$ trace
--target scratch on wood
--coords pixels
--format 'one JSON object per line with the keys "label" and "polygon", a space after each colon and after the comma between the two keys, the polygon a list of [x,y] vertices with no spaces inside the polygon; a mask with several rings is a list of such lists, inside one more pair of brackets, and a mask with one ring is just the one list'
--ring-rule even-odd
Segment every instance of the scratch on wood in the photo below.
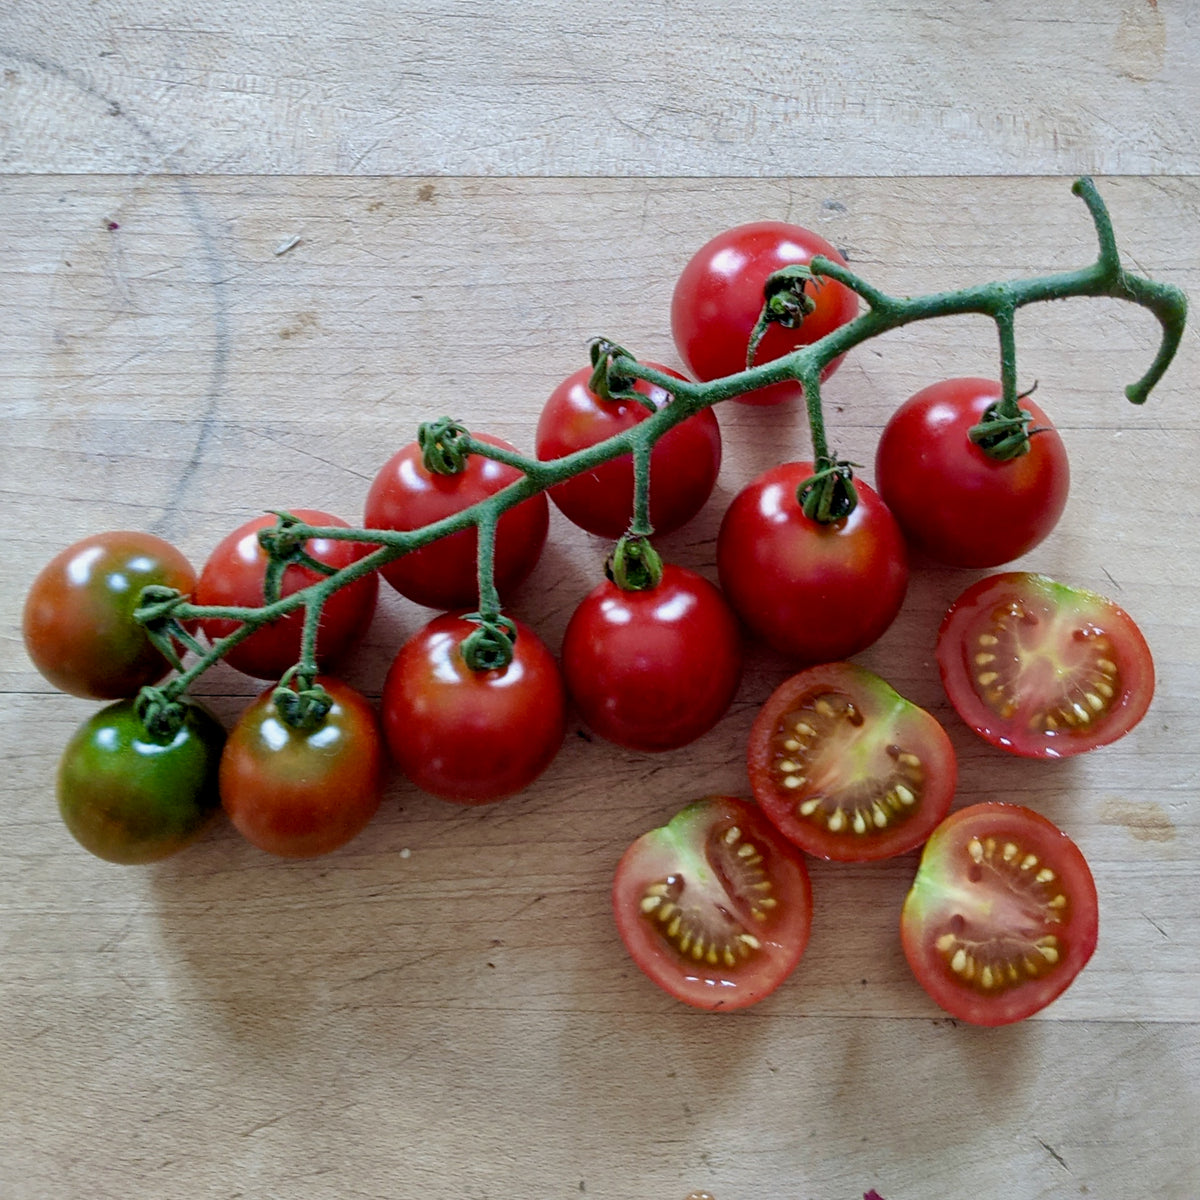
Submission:
{"label": "scratch on wood", "polygon": [[300,235],[295,235],[290,238],[282,242],[274,248],[273,253],[276,257],[287,253],[300,243],[301,239]]}
{"label": "scratch on wood", "polygon": [[1055,1149],[1039,1138],[1037,1138],[1038,1143],[1062,1168],[1070,1173],[1070,1169],[1064,1158]]}

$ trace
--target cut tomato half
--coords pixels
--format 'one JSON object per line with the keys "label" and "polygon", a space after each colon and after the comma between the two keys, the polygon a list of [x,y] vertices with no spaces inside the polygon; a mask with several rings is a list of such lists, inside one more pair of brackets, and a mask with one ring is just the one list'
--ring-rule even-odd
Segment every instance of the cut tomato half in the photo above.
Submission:
{"label": "cut tomato half", "polygon": [[951,1015],[974,1024],[993,1026],[1019,1021],[1042,1009],[1067,988],[1093,954],[1098,934],[1098,900],[1090,869],[1076,844],[1044,816],[1022,806],[985,802],[955,812],[929,837],[913,884],[901,911],[902,946],[915,976],[934,1001]]}
{"label": "cut tomato half", "polygon": [[696,801],[681,810],[667,825],[644,834],[628,848],[617,867],[612,896],[617,929],[635,964],[657,985],[686,1004],[709,1010],[732,1010],[754,1004],[772,992],[797,966],[809,939],[812,910],[811,885],[803,856],[780,836],[749,801],[715,795]]}
{"label": "cut tomato half", "polygon": [[937,659],[947,695],[962,719],[990,744],[1025,757],[1057,758],[1077,754],[1117,740],[1137,724],[1147,711],[1154,691],[1154,667],[1150,649],[1133,619],[1113,602],[1093,592],[1059,583],[1037,573],[1005,572],[980,580],[957,598],[944,619],[938,636]]}
{"label": "cut tomato half", "polygon": [[807,669],[785,681],[770,696],[753,724],[748,745],[748,768],[753,794],[770,821],[794,844],[817,857],[842,861],[878,860],[919,847],[948,812],[956,785],[957,763],[950,740],[934,716],[903,697],[872,672],[851,663],[831,663]]}

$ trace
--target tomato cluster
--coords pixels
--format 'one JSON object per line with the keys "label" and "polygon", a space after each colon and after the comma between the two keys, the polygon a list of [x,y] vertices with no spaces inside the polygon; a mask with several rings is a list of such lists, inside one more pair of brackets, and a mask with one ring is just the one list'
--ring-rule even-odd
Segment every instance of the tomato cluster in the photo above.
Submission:
{"label": "tomato cluster", "polygon": [[[950,739],[937,720],[850,659],[881,637],[902,607],[915,555],[971,568],[1004,565],[1049,535],[1066,501],[1069,469],[1060,437],[1028,396],[1006,411],[996,382],[953,379],[925,388],[898,410],[880,437],[875,490],[823,455],[780,463],[738,491],[719,524],[716,583],[657,556],[648,535],[681,527],[709,501],[721,462],[721,434],[711,407],[681,410],[648,448],[599,460],[589,454],[670,410],[677,372],[652,366],[659,383],[620,377],[603,352],[551,393],[537,426],[535,463],[588,464],[542,487],[511,444],[450,426],[399,449],[378,470],[366,498],[362,531],[318,508],[256,518],[222,538],[199,573],[161,539],[122,530],[87,539],[59,555],[34,582],[25,609],[25,644],[35,665],[60,689],[113,702],[81,727],[65,751],[58,778],[59,807],[70,831],[91,852],[116,862],[145,862],[173,853],[201,834],[221,808],[251,844],[285,858],[326,854],[356,837],[379,808],[390,760],[415,786],[455,804],[489,804],[530,786],[560,750],[571,705],[594,734],[635,752],[669,751],[701,737],[726,715],[741,682],[744,630],[798,668],[758,711],[746,747],[750,799],[708,796],[637,840],[619,862],[612,891],[618,929],[636,964],[674,996],[705,1009],[734,1009],[759,1001],[797,966],[813,917],[806,856],[864,863],[926,848],[900,922],[904,949],[919,979],[940,1005],[972,1022],[1003,1023],[1035,1012],[1068,985],[1096,944],[1095,889],[1078,848],[1039,816],[1011,805],[981,805],[950,814],[958,771]],[[976,582],[950,609],[937,639],[937,659],[952,706],[990,744],[1023,756],[1060,758],[1125,734],[1145,712],[1154,686],[1149,651],[1131,619],[1105,599],[1034,575],[1010,572]],[[679,276],[670,317],[680,356],[697,380],[717,380],[815,343],[856,319],[859,299],[848,286],[809,270],[815,255],[846,265],[832,245],[796,226],[766,221],[729,230],[703,247]],[[547,538],[549,501],[583,531],[618,541],[606,577],[576,606],[557,657],[529,626],[500,614],[499,602],[533,571]],[[405,598],[439,612],[396,651],[377,707],[337,676],[338,665],[365,632],[377,604],[380,577]],[[159,682],[191,651],[271,683],[226,732],[208,711]],[[756,388],[737,398],[768,405],[803,393],[788,383]]]}

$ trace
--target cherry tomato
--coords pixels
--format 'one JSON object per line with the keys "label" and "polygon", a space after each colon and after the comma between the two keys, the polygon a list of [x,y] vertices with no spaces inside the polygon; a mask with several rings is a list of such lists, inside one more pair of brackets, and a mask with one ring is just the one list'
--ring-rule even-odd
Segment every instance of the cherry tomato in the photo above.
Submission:
{"label": "cherry tomato", "polygon": [[709,730],[727,712],[739,685],[742,663],[741,635],[736,618],[715,586],[696,573],[668,563],[657,586],[643,591],[625,591],[609,580],[599,585],[576,607],[565,633],[561,658],[568,689],[583,720],[596,734],[632,750],[659,751],[685,746]]}
{"label": "cherry tomato", "polygon": [[1155,674],[1150,648],[1132,618],[1113,602],[1093,592],[1058,583],[1042,575],[1008,571],[982,579],[963,592],[947,612],[938,634],[937,659],[946,693],[961,718],[989,743],[1023,757],[1061,758],[1116,741],[1141,721],[1153,697]]}
{"label": "cherry tomato", "polygon": [[776,989],[797,965],[808,943],[812,914],[812,889],[803,856],[766,821],[753,805],[736,797],[712,796],[690,803],[667,824],[640,836],[620,858],[611,895],[618,932],[635,964],[658,986],[682,1002],[704,1009],[733,1010],[755,1004]]}
{"label": "cherry tomato", "polygon": [[178,549],[156,536],[134,531],[111,531],[86,538],[63,550],[44,567],[32,584],[24,605],[23,630],[26,652],[42,675],[58,688],[73,695],[94,699],[113,699],[134,696],[140,688],[164,678],[171,666],[133,618],[143,588],[158,584],[190,595],[197,583],[194,570]]}
{"label": "cherry tomato", "polygon": [[[835,247],[815,233],[801,227],[777,221],[761,221],[732,228],[709,241],[689,260],[674,289],[671,311],[672,330],[677,349],[692,375],[705,382],[745,370],[749,340],[764,305],[764,286],[769,276],[785,266],[809,263],[817,254],[843,265],[845,260]],[[815,309],[793,330],[773,322],[761,340],[753,363],[757,366],[817,341],[854,318],[858,311],[858,296],[844,285],[828,278],[807,284],[805,291],[815,301]],[[738,397],[745,403],[761,405],[778,403],[804,394],[798,383],[780,383]],[[825,370],[822,378],[827,378],[841,362],[835,358]]]}
{"label": "cherry tomato", "polygon": [[[257,538],[258,531],[277,524],[274,514],[265,514],[240,526],[217,545],[203,568],[195,593],[198,606],[261,607],[264,603],[264,587],[269,558]],[[317,640],[317,658],[322,665],[332,664],[347,653],[363,636],[374,612],[379,584],[373,572],[337,590],[323,606]],[[299,658],[304,617],[301,607],[255,632],[227,652],[224,660],[242,673],[264,679],[279,679]],[[337,570],[350,565],[375,549],[367,544],[327,538],[311,538],[302,547],[310,557]],[[281,596],[288,596],[325,578],[320,572],[294,562],[286,567],[282,577]],[[320,527],[348,527],[344,520],[319,510],[297,509],[289,511],[303,523]],[[215,642],[240,627],[237,621],[207,618],[200,623],[208,637]]]}
{"label": "cherry tomato", "polygon": [[[716,414],[707,408],[668,431],[654,446],[651,456],[650,519],[656,533],[665,534],[679,528],[698,513],[713,491],[721,461],[721,439]],[[588,387],[592,369],[584,368],[570,376],[554,390],[542,411],[537,428],[536,451],[540,460],[552,460],[591,446],[638,424],[651,414],[641,403],[627,399],[604,400]],[[579,475],[549,490],[550,498],[569,520],[592,534],[612,539],[620,537],[629,527],[633,513],[634,467],[632,455],[626,455]],[[671,401],[671,394],[659,387],[638,380],[634,389],[649,398],[658,410]]]}
{"label": "cherry tomato", "polygon": [[895,412],[884,429],[876,454],[876,486],[913,547],[944,563],[968,567],[993,567],[1012,561],[1041,542],[1055,528],[1065,506],[1069,488],[1069,463],[1062,440],[1041,408],[1024,396],[1019,404],[1031,417],[1028,453],[1006,460],[995,459],[970,440],[969,430],[980,423],[987,409],[1001,397],[1000,383],[985,379],[963,378],[938,382],[916,393]]}
{"label": "cherry tomato", "polygon": [[386,762],[381,728],[370,704],[359,692],[332,677],[317,680],[332,702],[325,716],[314,726],[297,726],[282,717],[275,703],[275,688],[263,692],[242,714],[230,735],[220,762],[219,784],[222,803],[234,826],[252,844],[269,853],[294,859],[327,854],[359,835],[377,811],[383,792]]}
{"label": "cherry tomato", "polygon": [[124,864],[150,863],[176,853],[202,835],[219,812],[218,767],[225,735],[217,718],[196,703],[185,703],[182,721],[174,732],[160,736],[150,732],[139,718],[136,701],[128,698],[106,706],[86,721],[69,740],[60,762],[57,781],[58,808],[69,831],[86,850],[107,861]]}
{"label": "cherry tomato", "polygon": [[478,627],[455,613],[434,618],[402,646],[386,676],[382,700],[383,730],[394,761],[407,778],[422,789],[445,800],[466,804],[484,804],[499,800],[527,787],[547,768],[561,746],[565,732],[565,689],[556,660],[533,631],[517,621],[513,659],[506,668],[474,671],[464,660],[460,643]]}
{"label": "cherry tomato", "polygon": [[1021,1020],[1045,1007],[1069,986],[1093,954],[1098,934],[1098,899],[1090,869],[1075,843],[1043,816],[1025,807],[1000,803],[981,803],[956,811],[935,830],[925,847],[914,883],[903,905],[900,928],[904,951],[915,976],[934,1001],[953,1016],[977,1025],[996,1026]]}
{"label": "cherry tomato", "polygon": [[[492,496],[523,477],[518,468],[478,455],[469,455],[464,471],[448,475],[432,472],[423,465],[421,448],[415,441],[398,451],[378,472],[367,495],[364,522],[370,528],[409,531],[439,521]],[[472,608],[478,602],[477,531],[471,527],[405,554],[382,568],[380,573],[398,592],[419,604],[438,609]],[[496,524],[493,578],[501,595],[506,595],[529,575],[541,554],[548,530],[549,506],[544,494],[536,494],[505,512]],[[472,437],[510,451],[514,449],[507,441],[477,432]]]}
{"label": "cherry tomato", "polygon": [[831,663],[810,668],[783,682],[769,698],[752,726],[748,749],[748,767],[754,796],[767,816],[790,841],[817,857],[841,861],[870,861],[901,854],[919,846],[949,811],[957,778],[956,758],[947,734],[931,714],[897,694],[883,679],[852,663]]}
{"label": "cherry tomato", "polygon": [[903,534],[885,505],[870,487],[856,480],[858,503],[850,515],[830,525],[806,517],[796,497],[797,486],[814,473],[812,463],[794,462],[772,468],[739,492],[730,505],[719,529],[717,552],[719,579],[726,597],[749,629],[778,652],[807,663],[837,661],[850,657],[873,643],[890,626],[903,601],[909,579]]}

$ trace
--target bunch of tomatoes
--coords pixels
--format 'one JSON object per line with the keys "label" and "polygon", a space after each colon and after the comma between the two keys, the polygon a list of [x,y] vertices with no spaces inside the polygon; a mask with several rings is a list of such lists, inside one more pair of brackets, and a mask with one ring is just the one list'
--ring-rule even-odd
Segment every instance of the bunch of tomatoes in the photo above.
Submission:
{"label": "bunch of tomatoes", "polygon": [[[998,454],[986,435],[1002,390],[989,379],[953,379],[930,385],[899,408],[881,434],[872,489],[833,460],[783,462],[742,488],[725,512],[717,541],[718,584],[658,556],[637,521],[634,457],[615,457],[504,506],[497,519],[438,534],[438,526],[528,481],[514,446],[472,431],[475,452],[448,466],[416,440],[380,467],[367,495],[361,532],[321,510],[262,516],[227,535],[198,572],[166,541],[134,531],[99,534],[62,551],[36,578],[25,605],[24,640],[33,663],[60,690],[109,702],[74,734],[59,765],[58,801],[67,828],[90,852],[119,863],[145,863],[176,852],[200,835],[222,809],[250,843],[281,857],[326,854],[358,835],[379,807],[390,760],[415,785],[450,802],[485,805],[524,789],[546,769],[564,740],[569,704],[596,735],[634,751],[665,751],[697,740],[725,715],[739,687],[746,634],[771,646],[799,669],[763,705],[746,749],[751,799],[709,795],[635,841],[617,865],[613,894],[618,931],[638,967],[675,997],[705,1009],[735,1009],[758,1001],[781,983],[803,955],[813,912],[806,857],[867,862],[925,848],[900,920],[904,950],[921,984],[951,1014],[986,1025],[1018,1020],[1043,1007],[1070,983],[1095,948],[1096,888],[1078,847],[1041,815],[997,802],[950,812],[956,781],[955,753],[939,721],[851,659],[886,631],[905,600],[910,547],[947,564],[984,569],[1006,565],[1050,534],[1068,498],[1068,457],[1047,415],[1022,396],[1017,448]],[[1149,650],[1132,619],[1106,599],[1042,576],[1008,570],[973,583],[952,606],[938,634],[937,661],[952,706],[988,743],[1018,755],[1061,758],[1120,738],[1145,714],[1154,686]],[[806,277],[784,293],[774,282],[818,256],[845,264],[835,248],[800,226],[762,221],[727,231],[697,251],[676,283],[670,319],[680,357],[695,380],[714,381],[777,358],[817,342],[857,318],[860,298],[841,281]],[[558,656],[523,622],[480,611],[484,591],[504,597],[532,572],[546,541],[550,501],[579,528],[617,542],[609,575],[573,611]],[[536,461],[554,462],[620,435],[673,403],[669,387],[630,378],[613,388],[587,367],[565,380],[547,400],[536,430]],[[648,525],[664,534],[694,518],[711,494],[721,462],[721,432],[710,406],[668,427],[649,452]],[[337,676],[337,664],[368,628],[381,580],[436,615],[397,651],[377,707]],[[160,681],[214,644],[231,667],[268,683],[228,732],[203,706]],[[346,582],[323,599],[314,635],[303,604],[267,623],[255,611],[346,572]],[[372,570],[354,568],[376,550],[370,530],[435,532]],[[785,381],[739,395],[738,402],[768,406],[800,398],[802,386]],[[838,485],[833,506],[810,501],[823,479]],[[315,531],[298,540],[272,536],[296,524]],[[685,377],[655,365],[662,380]]]}

